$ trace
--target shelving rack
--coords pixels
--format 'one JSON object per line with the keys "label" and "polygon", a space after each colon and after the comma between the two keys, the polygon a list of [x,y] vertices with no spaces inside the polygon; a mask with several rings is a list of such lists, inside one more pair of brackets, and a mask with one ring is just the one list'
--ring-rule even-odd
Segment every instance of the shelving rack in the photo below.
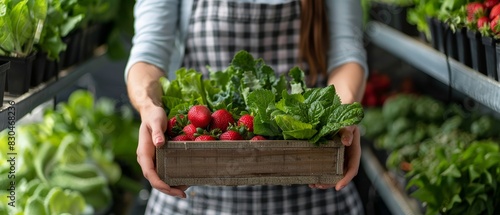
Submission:
{"label": "shelving rack", "polygon": [[[368,42],[369,42],[399,58],[409,64],[439,81],[444,84],[449,86],[489,108],[493,111],[500,113],[500,83],[457,61],[434,49],[431,45],[424,42],[419,39],[407,35],[380,22],[373,21],[368,23],[366,31]],[[362,157],[361,162],[365,167],[368,177],[386,204],[389,210],[394,214],[422,214],[407,195],[392,182],[388,172],[383,167],[370,148],[364,147],[362,153]]]}
{"label": "shelving rack", "polygon": [[[85,74],[90,72],[88,68],[92,65],[104,63],[106,57],[104,53],[96,56],[86,61],[81,64],[62,71],[58,79],[53,79],[36,87],[31,88],[27,93],[16,97],[9,96],[5,96],[3,105],[0,108],[0,131],[1,131],[9,127],[9,116],[15,116],[16,121],[20,119],[41,104],[51,99],[64,89],[69,87]],[[13,101],[13,105],[8,103]]]}
{"label": "shelving rack", "polygon": [[457,61],[451,58],[447,58],[444,54],[436,50],[429,45],[417,39],[400,32],[384,24],[375,21],[368,23],[366,32],[368,36],[369,41],[379,47],[389,52],[422,71],[433,77],[444,84],[449,85],[453,88],[461,92],[496,112],[500,112],[500,83]]}

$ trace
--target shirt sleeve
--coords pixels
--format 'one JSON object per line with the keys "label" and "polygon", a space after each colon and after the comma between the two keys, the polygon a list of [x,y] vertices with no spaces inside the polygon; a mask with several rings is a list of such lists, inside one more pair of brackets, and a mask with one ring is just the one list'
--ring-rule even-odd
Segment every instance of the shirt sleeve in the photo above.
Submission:
{"label": "shirt sleeve", "polygon": [[134,9],[134,25],[135,33],[132,39],[132,46],[127,64],[125,68],[125,81],[131,66],[138,62],[145,62],[157,66],[165,72],[168,72],[168,70],[172,53],[175,48],[175,42],[177,33],[179,26],[178,18],[179,8],[179,0],[137,0]]}
{"label": "shirt sleeve", "polygon": [[330,44],[330,48],[328,52],[328,72],[330,72],[337,67],[345,63],[352,62],[358,63],[364,69],[365,75],[365,79],[368,75],[368,69],[366,53],[363,42],[363,16],[361,2],[357,0],[325,0],[327,11],[329,26]]}

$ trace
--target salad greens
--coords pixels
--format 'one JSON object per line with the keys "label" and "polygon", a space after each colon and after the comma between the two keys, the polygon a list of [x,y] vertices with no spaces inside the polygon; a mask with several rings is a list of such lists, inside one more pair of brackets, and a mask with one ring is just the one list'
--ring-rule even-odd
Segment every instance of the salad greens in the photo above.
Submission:
{"label": "salad greens", "polygon": [[[133,171],[132,175],[140,175],[140,170],[137,162],[130,158],[135,156],[135,147],[130,144],[137,143],[138,122],[133,121],[132,110],[124,106],[116,113],[115,104],[111,100],[103,98],[96,101],[90,93],[85,91],[74,91],[66,102],[58,103],[57,109],[46,109],[42,121],[38,123],[16,125],[16,150],[17,154],[15,179],[17,196],[16,207],[11,207],[6,203],[0,204],[0,214],[33,214],[28,211],[46,212],[44,214],[60,214],[64,212],[72,214],[91,214],[107,209],[113,200],[111,189],[116,188],[126,189],[127,191],[136,192],[142,187],[139,182],[124,174],[118,162],[125,164],[130,168],[126,171]],[[0,153],[0,174],[8,175],[10,168],[8,161],[7,153]],[[5,187],[12,182],[9,178],[3,176],[0,180],[1,187]],[[0,152],[5,152],[9,150],[7,144],[1,144]],[[0,132],[0,139],[7,139],[7,130]],[[9,196],[8,189],[1,189],[0,195]],[[10,199],[2,198],[2,202]]]}
{"label": "salad greens", "polygon": [[4,0],[0,0],[0,25],[3,33],[0,36],[0,55],[4,56],[25,57],[31,54],[33,50],[33,45],[38,42],[40,36],[39,33],[42,30],[44,21],[47,15],[47,5],[46,0],[22,0],[18,1]]}
{"label": "salad greens", "polygon": [[230,65],[223,71],[210,71],[208,79],[204,79],[202,74],[192,69],[182,68],[176,71],[176,79],[171,81],[163,77],[159,79],[163,90],[163,101],[167,115],[170,118],[178,114],[185,114],[190,106],[198,104],[206,105],[212,110],[227,109],[235,116],[240,116],[245,113],[251,113],[254,117],[254,134],[266,136],[278,139],[293,139],[308,140],[313,143],[318,143],[331,137],[341,128],[359,123],[363,117],[363,109],[359,103],[347,104],[342,104],[333,86],[322,88],[308,88],[306,85],[304,72],[297,67],[292,68],[287,75],[276,76],[274,70],[264,63],[263,59],[254,59],[252,55],[245,51],[239,51],[234,57]]}
{"label": "salad greens", "polygon": [[[386,150],[389,154],[386,161],[386,165],[390,171],[399,171],[403,170],[408,182],[406,189],[411,192],[412,196],[423,202],[427,214],[498,214],[500,194],[500,153],[498,128],[500,122],[497,118],[477,112],[467,112],[457,104],[445,104],[428,96],[404,94],[400,94],[387,100],[381,108],[371,108],[366,110],[364,119],[360,124],[365,137],[375,140],[375,147]],[[401,169],[405,162],[409,168]]]}

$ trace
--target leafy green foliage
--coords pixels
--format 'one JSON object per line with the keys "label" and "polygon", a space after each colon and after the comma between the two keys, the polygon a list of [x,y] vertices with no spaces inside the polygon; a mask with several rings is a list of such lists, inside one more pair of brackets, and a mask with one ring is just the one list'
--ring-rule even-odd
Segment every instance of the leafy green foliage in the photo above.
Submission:
{"label": "leafy green foliage", "polygon": [[363,117],[363,109],[359,103],[347,104],[342,104],[333,86],[307,89],[304,72],[297,67],[292,68],[287,76],[283,75],[277,77],[273,69],[265,64],[262,59],[254,59],[247,51],[240,51],[234,57],[229,67],[222,71],[211,71],[208,81],[203,79],[202,75],[194,70],[180,69],[176,71],[176,80],[170,81],[165,78],[160,79],[163,91],[163,101],[168,117],[173,117],[178,114],[185,114],[190,106],[200,104],[207,105],[212,110],[225,109],[230,111],[234,117],[249,112],[254,116],[254,134],[280,139],[292,139],[309,140],[314,144],[328,139],[343,127],[359,123]]}
{"label": "leafy green foliage", "polygon": [[25,57],[31,54],[33,50],[33,46],[39,38],[36,32],[40,32],[42,27],[41,23],[43,23],[47,14],[47,5],[45,0],[24,0],[18,1],[2,0],[0,3],[0,21],[2,32],[2,36],[0,36],[0,54],[5,56]]}
{"label": "leafy green foliage", "polygon": [[[127,171],[133,171],[132,175],[140,175],[140,170],[135,160],[130,158],[135,157],[135,148],[132,144],[137,142],[138,124],[132,119],[132,111],[128,108],[123,106],[117,114],[114,102],[108,99],[102,99],[95,101],[92,95],[85,91],[74,91],[66,103],[59,103],[56,109],[46,109],[43,120],[38,123],[16,125],[17,160],[16,167],[16,185],[22,189],[23,183],[36,184],[39,188],[28,189],[25,197],[16,196],[24,202],[17,202],[15,209],[4,204],[0,205],[0,211],[10,211],[6,214],[15,214],[19,212],[44,211],[48,214],[59,214],[64,212],[72,214],[83,214],[83,208],[98,211],[109,206],[112,199],[111,187],[120,187],[123,180],[130,182],[122,170],[118,162],[127,164]],[[7,175],[10,167],[6,153],[1,153],[0,158],[0,173]],[[134,192],[140,186],[138,180],[129,187],[121,187]],[[3,186],[11,181],[5,177],[0,182]],[[0,146],[2,152],[8,151],[6,143]],[[6,139],[7,131],[0,133],[0,139]],[[1,189],[0,194],[6,196],[7,189]]]}
{"label": "leafy green foliage", "polygon": [[426,96],[401,94],[386,101],[383,107],[368,109],[365,113],[365,117],[361,123],[365,136],[375,141],[376,147],[389,151],[386,166],[392,170],[398,170],[403,162],[411,163],[411,170],[405,174],[409,181],[407,189],[415,190],[411,195],[425,204],[427,214],[497,214],[500,200],[499,181],[500,174],[499,143],[500,136],[497,131],[500,121],[492,116],[474,112],[466,112],[456,104],[445,104]]}

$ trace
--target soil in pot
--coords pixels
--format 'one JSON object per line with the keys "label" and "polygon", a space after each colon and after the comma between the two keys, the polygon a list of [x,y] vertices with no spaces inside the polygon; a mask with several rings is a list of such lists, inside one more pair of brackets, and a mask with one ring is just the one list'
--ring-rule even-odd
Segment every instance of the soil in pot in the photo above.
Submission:
{"label": "soil in pot", "polygon": [[10,67],[10,61],[0,61],[0,108],[3,104],[3,100],[5,91],[6,78],[6,74]]}
{"label": "soil in pot", "polygon": [[36,52],[26,57],[19,58],[13,57],[0,56],[0,60],[10,61],[10,68],[7,73],[6,84],[7,88],[7,92],[12,95],[20,95],[25,93],[29,91],[31,81],[31,77],[33,62],[36,56]]}
{"label": "soil in pot", "polygon": [[484,46],[481,40],[481,36],[479,32],[473,31],[468,30],[467,33],[468,38],[469,38],[471,54],[472,66],[473,69],[485,75],[487,75],[485,58],[485,51]]}
{"label": "soil in pot", "polygon": [[495,80],[498,80],[496,68],[497,67],[496,50],[496,45],[495,47],[496,42],[494,38],[490,37],[485,37],[484,35],[481,39],[484,46],[485,53],[486,67],[487,76]]}

